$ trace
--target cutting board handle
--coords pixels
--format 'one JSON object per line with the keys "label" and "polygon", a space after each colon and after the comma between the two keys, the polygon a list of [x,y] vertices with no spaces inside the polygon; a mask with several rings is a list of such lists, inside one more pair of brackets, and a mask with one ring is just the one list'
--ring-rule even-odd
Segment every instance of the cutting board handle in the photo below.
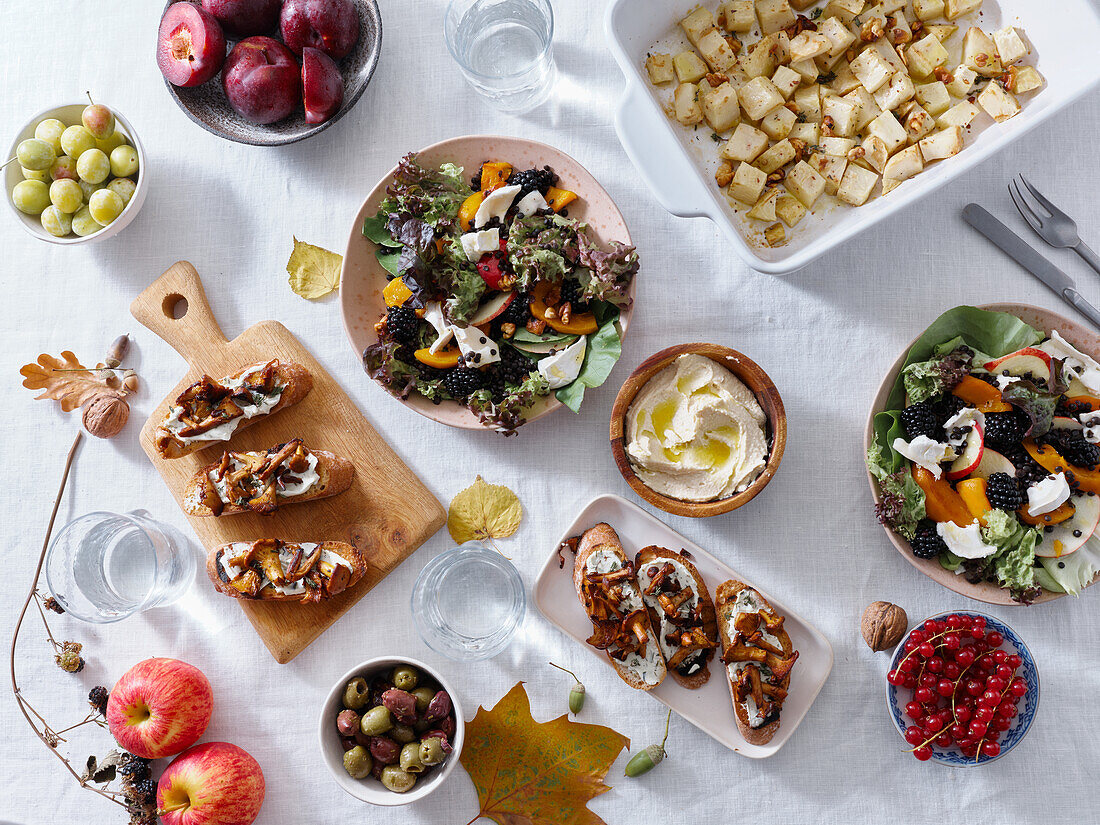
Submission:
{"label": "cutting board handle", "polygon": [[130,307],[131,314],[141,323],[169,344],[194,367],[202,367],[192,361],[192,356],[197,356],[211,345],[219,345],[228,343],[210,308],[199,274],[190,262],[180,261],[174,264],[135,298]]}

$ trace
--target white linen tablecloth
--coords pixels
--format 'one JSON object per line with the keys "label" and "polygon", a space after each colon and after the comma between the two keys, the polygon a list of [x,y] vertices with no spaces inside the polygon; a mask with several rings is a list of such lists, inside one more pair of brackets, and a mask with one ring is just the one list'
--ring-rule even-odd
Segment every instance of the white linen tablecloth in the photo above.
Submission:
{"label": "white linen tablecloth", "polygon": [[[530,586],[562,527],[597,493],[633,495],[615,470],[607,445],[607,422],[616,388],[646,356],[673,343],[704,340],[733,346],[757,360],[771,375],[787,403],[790,438],[780,472],[763,495],[731,515],[702,521],[665,516],[668,523],[789,603],[824,632],[836,650],[834,672],[799,729],[775,757],[758,762],[739,757],[674,716],[665,765],[637,781],[622,778],[625,755],[610,770],[611,790],[590,805],[610,825],[649,825],[725,820],[764,823],[912,823],[1097,822],[1100,672],[1097,591],[1033,608],[991,608],[1030,644],[1043,678],[1043,700],[1031,734],[1008,758],[972,771],[918,763],[905,752],[883,705],[885,654],[872,655],[859,637],[859,616],[867,603],[882,598],[902,604],[914,621],[938,611],[981,606],[923,578],[892,548],[874,518],[862,461],[863,429],[870,401],[886,369],[909,339],[949,305],[1004,300],[1032,302],[1073,315],[1040,284],[960,222],[959,209],[976,199],[1022,230],[1004,185],[1020,169],[1079,220],[1083,236],[1100,243],[1094,139],[1100,131],[1100,96],[1088,97],[953,184],[786,279],[758,275],[741,264],[710,222],[669,217],[644,186],[615,138],[611,117],[625,83],[604,45],[602,2],[559,0],[555,48],[561,79],[552,102],[525,116],[500,115],[468,90],[445,49],[441,29],[444,0],[381,0],[385,44],[378,71],[361,101],[342,121],[310,141],[272,150],[236,145],[200,130],[171,102],[154,62],[154,42],[161,2],[17,1],[0,7],[5,135],[48,104],[81,100],[85,88],[129,117],[147,148],[150,192],[142,213],[117,239],[68,249],[33,240],[4,215],[2,325],[4,481],[0,488],[5,533],[0,626],[6,639],[28,583],[64,458],[78,420],[19,386],[18,368],[40,353],[70,349],[93,363],[117,334],[130,331],[143,387],[122,437],[83,445],[58,524],[88,511],[143,509],[188,531],[187,523],[135,440],[142,421],[184,371],[183,359],[128,315],[131,298],[174,261],[187,258],[198,267],[217,318],[230,338],[262,318],[277,318],[307,345],[444,504],[478,474],[516,490],[526,509],[520,533],[503,544]],[[341,252],[363,196],[403,153],[451,136],[477,132],[519,135],[553,143],[579,159],[616,198],[643,260],[634,319],[619,363],[606,386],[589,394],[579,416],[564,410],[508,438],[429,424],[368,380],[344,335],[336,297],[309,304],[289,291],[284,270],[294,236]],[[206,740],[230,740],[251,752],[264,767],[268,794],[258,823],[465,823],[478,809],[473,785],[460,768],[432,798],[398,810],[373,809],[343,794],[319,763],[315,713],[331,682],[358,661],[383,653],[411,654],[446,669],[469,716],[525,679],[536,718],[546,721],[564,711],[569,678],[545,666],[548,658],[577,670],[589,687],[583,721],[608,724],[630,737],[636,749],[660,738],[665,708],[630,689],[530,608],[524,635],[495,660],[474,664],[451,664],[422,645],[411,624],[407,598],[420,567],[453,542],[443,530],[291,664],[276,665],[234,603],[199,583],[181,605],[98,628],[56,616],[55,634],[85,642],[89,666],[75,677],[56,669],[33,614],[21,645],[21,680],[28,697],[56,723],[81,717],[86,693],[149,655],[179,657],[206,671],[217,702]],[[0,817],[26,823],[124,823],[122,811],[79,788],[25,726],[10,695],[0,700]],[[1085,297],[1100,305],[1100,280],[1070,253],[1042,249],[1076,277]],[[112,745],[104,730],[75,742],[74,761]]]}

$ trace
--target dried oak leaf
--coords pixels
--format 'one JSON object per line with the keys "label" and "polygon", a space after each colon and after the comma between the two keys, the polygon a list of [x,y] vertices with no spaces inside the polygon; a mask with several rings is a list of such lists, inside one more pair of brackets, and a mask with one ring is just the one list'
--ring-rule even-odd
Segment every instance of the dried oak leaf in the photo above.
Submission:
{"label": "dried oak leaf", "polygon": [[44,390],[35,400],[48,398],[59,401],[63,411],[68,412],[79,407],[96,395],[111,395],[121,398],[122,393],[106,384],[80,363],[72,351],[63,351],[60,358],[42,353],[35,363],[24,365],[19,371],[24,377],[23,386],[29,389]]}
{"label": "dried oak leaf", "polygon": [[342,256],[317,246],[302,242],[295,237],[293,250],[287,265],[291,289],[299,296],[312,300],[323,297],[339,289],[342,263]]}
{"label": "dried oak leaf", "polygon": [[453,498],[448,511],[447,528],[454,541],[459,544],[476,539],[486,540],[509,537],[515,533],[522,520],[522,506],[516,494],[505,486],[487,484],[479,474],[471,486],[460,492]]}
{"label": "dried oak leaf", "polygon": [[465,729],[465,744],[459,760],[474,782],[481,808],[477,818],[486,817],[502,825],[605,825],[604,821],[587,807],[587,801],[611,789],[602,781],[611,765],[630,741],[608,727],[570,721],[567,714],[545,723],[536,722],[531,715],[529,699],[520,681],[490,711],[482,707]]}

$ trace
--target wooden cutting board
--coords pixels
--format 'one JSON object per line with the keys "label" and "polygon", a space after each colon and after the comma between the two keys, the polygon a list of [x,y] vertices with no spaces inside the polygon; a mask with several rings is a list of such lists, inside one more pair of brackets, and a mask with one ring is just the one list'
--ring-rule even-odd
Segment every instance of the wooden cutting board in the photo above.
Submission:
{"label": "wooden cutting board", "polygon": [[154,431],[179,393],[205,373],[217,378],[236,373],[245,366],[276,358],[301,364],[313,375],[313,389],[302,401],[238,433],[229,444],[236,451],[262,450],[300,436],[308,447],[327,450],[352,461],[356,471],[350,490],[326,499],[283,506],[269,517],[251,513],[213,518],[188,517],[206,550],[227,542],[272,538],[295,541],[341,540],[357,546],[367,564],[367,573],[354,587],[336,597],[317,604],[240,601],[242,609],[277,662],[289,662],[357,602],[445,523],[445,509],[372,427],[342,388],[282,324],[268,319],[250,327],[232,341],[227,340],[212,313],[196,269],[188,262],[177,262],[132,301],[131,312],[136,319],[172,346],[191,366],[187,374],[154,411],[140,433],[141,445],[181,506],[185,485],[198,469],[217,460],[225,447],[221,444],[172,461],[159,456],[154,446]]}

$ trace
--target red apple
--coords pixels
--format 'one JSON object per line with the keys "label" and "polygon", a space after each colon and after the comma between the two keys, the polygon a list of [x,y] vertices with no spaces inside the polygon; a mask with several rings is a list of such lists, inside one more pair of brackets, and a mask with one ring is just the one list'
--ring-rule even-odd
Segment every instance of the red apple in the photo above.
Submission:
{"label": "red apple", "polygon": [[213,699],[210,683],[200,669],[182,661],[165,658],[155,658],[140,662],[125,673],[114,686],[109,697],[106,717],[110,731],[122,748],[138,756],[151,759],[175,755],[196,742],[206,729],[212,715]]}
{"label": "red apple", "polygon": [[1009,459],[999,452],[984,445],[981,458],[971,475],[978,478],[988,479],[992,474],[1002,472],[1016,478],[1016,468]]}
{"label": "red apple", "polygon": [[171,762],[159,780],[157,791],[157,805],[163,825],[248,825],[256,819],[264,799],[265,785],[262,770],[254,758],[238,746],[223,742],[212,742],[196,746],[182,753]]}
{"label": "red apple", "polygon": [[975,422],[967,436],[963,451],[951,464],[946,475],[947,479],[952,481],[966,478],[980,466],[984,452],[984,434],[982,426]]}
{"label": "red apple", "polygon": [[302,80],[306,123],[317,124],[325,122],[334,115],[342,103],[344,94],[344,82],[336,63],[325,53],[315,48],[307,46],[302,51]]}
{"label": "red apple", "polygon": [[983,366],[988,372],[999,375],[1005,374],[1015,376],[1021,376],[1031,373],[1037,381],[1042,382],[1046,381],[1050,378],[1051,358],[1049,354],[1037,348],[1027,347],[996,359],[988,362]]}
{"label": "red apple", "polygon": [[509,291],[492,297],[483,304],[469,321],[469,326],[480,326],[494,319],[504,312],[512,303],[516,295],[515,291]]}
{"label": "red apple", "polygon": [[305,47],[311,46],[325,52],[331,57],[338,60],[346,56],[358,41],[360,25],[358,13],[352,0],[285,0],[280,17],[280,28],[283,40],[291,50],[300,55]]}
{"label": "red apple", "polygon": [[281,43],[269,37],[255,36],[237,42],[226,60],[222,76],[223,88],[230,103],[241,116],[254,123],[267,124],[280,120],[290,114],[302,99],[300,70],[292,53]]}
{"label": "red apple", "polygon": [[177,2],[168,7],[161,20],[157,46],[157,64],[166,80],[176,86],[185,87],[197,86],[211,79],[222,67],[226,53],[226,39],[220,24],[213,16],[199,7],[187,2]]}
{"label": "red apple", "polygon": [[236,37],[243,37],[264,34],[274,31],[277,25],[283,0],[202,0],[202,8],[214,16],[229,34]]}

